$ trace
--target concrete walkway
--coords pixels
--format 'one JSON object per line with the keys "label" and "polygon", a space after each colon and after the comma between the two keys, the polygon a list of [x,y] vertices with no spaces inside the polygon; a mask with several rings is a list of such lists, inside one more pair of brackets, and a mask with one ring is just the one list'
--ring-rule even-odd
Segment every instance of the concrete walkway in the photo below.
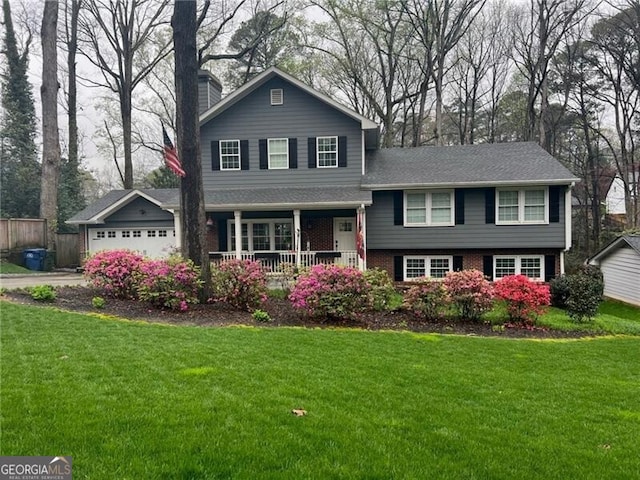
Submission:
{"label": "concrete walkway", "polygon": [[71,272],[41,272],[43,273],[23,274],[0,274],[0,288],[9,290],[19,288],[30,287],[40,285],[62,286],[71,285],[86,285],[87,283],[82,274]]}

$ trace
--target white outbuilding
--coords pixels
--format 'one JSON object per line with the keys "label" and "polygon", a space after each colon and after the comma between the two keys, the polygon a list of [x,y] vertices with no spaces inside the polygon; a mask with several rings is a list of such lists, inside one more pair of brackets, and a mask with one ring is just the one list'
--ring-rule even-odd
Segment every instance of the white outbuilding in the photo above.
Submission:
{"label": "white outbuilding", "polygon": [[589,260],[589,264],[599,266],[604,276],[604,295],[607,297],[640,306],[640,235],[626,235],[618,238],[602,249]]}

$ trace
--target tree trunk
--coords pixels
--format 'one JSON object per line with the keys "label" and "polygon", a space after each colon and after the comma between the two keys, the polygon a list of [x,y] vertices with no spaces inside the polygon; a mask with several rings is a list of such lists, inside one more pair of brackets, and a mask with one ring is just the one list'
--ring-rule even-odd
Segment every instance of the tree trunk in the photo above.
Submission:
{"label": "tree trunk", "polygon": [[80,0],[71,0],[71,8],[70,35],[67,46],[68,50],[67,64],[68,68],[68,115],[69,143],[68,148],[69,150],[68,159],[72,172],[77,173],[79,164],[78,153],[78,138],[77,115],[77,87],[76,64],[78,21],[78,17],[80,5]]}
{"label": "tree trunk", "polygon": [[57,115],[57,92],[59,87],[57,79],[57,34],[58,0],[45,1],[42,25],[41,36],[43,55],[43,71],[41,91],[42,108],[43,136],[43,154],[41,184],[40,216],[47,220],[47,248],[51,250],[55,249],[55,236],[57,228],[57,201],[61,159]]}
{"label": "tree trunk", "polygon": [[184,257],[190,259],[202,269],[202,278],[206,284],[203,296],[207,296],[210,280],[210,267],[206,245],[206,229],[205,210],[202,177],[202,167],[199,132],[199,123],[197,97],[197,82],[198,64],[196,42],[196,1],[175,1],[172,23],[175,58],[177,148],[186,176],[182,178],[180,192],[181,204],[182,252]]}
{"label": "tree trunk", "polygon": [[131,89],[125,87],[121,95],[121,113],[123,133],[124,159],[124,189],[133,189],[133,184],[132,147],[131,138],[132,140],[132,112]]}

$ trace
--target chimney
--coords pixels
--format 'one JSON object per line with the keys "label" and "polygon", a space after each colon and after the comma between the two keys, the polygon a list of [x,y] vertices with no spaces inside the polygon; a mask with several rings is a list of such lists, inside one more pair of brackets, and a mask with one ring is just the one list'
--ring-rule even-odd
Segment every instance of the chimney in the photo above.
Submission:
{"label": "chimney", "polygon": [[215,104],[221,100],[222,92],[222,86],[220,81],[210,72],[206,70],[200,69],[198,72],[198,113],[201,114]]}

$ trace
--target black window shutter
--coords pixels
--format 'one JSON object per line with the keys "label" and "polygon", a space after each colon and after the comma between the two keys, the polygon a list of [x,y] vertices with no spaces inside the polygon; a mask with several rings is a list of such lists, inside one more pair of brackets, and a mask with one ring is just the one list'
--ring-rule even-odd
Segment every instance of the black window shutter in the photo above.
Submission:
{"label": "black window shutter", "polygon": [[548,282],[555,278],[555,255],[545,255],[545,279],[544,277],[545,282]]}
{"label": "black window shutter", "polygon": [[394,280],[397,281],[403,281],[404,279],[403,264],[403,257],[401,256],[394,256]]}
{"label": "black window shutter", "polygon": [[493,280],[493,256],[489,255],[490,256],[483,256],[483,274],[491,280]]}
{"label": "black window shutter", "polygon": [[463,256],[453,256],[453,271],[462,271],[463,269]]}
{"label": "black window shutter", "polygon": [[347,136],[338,136],[338,167],[347,167]]}
{"label": "black window shutter", "polygon": [[495,188],[485,188],[485,224],[491,224],[495,223]]}
{"label": "black window shutter", "polygon": [[227,219],[223,219],[218,221],[218,243],[219,251],[223,252],[228,251],[228,244],[227,233],[228,235],[227,226]]}
{"label": "black window shutter", "polygon": [[394,191],[393,194],[394,223],[394,225],[404,225],[404,208],[403,204],[404,198],[404,191]]}
{"label": "black window shutter", "polygon": [[240,143],[241,170],[249,170],[249,144],[248,140],[241,140]]}
{"label": "black window shutter", "polygon": [[558,223],[560,220],[560,197],[562,186],[551,186],[549,189],[549,221],[553,223]]}
{"label": "black window shutter", "polygon": [[289,163],[289,169],[297,169],[298,164],[297,161],[297,138],[289,138],[288,141]]}
{"label": "black window shutter", "polygon": [[308,168],[316,168],[316,138],[314,137],[309,137],[308,140]]}
{"label": "black window shutter", "polygon": [[219,145],[219,141],[212,141],[211,143],[212,165],[212,170],[215,171],[219,171],[220,169],[220,160]]}
{"label": "black window shutter", "polygon": [[463,189],[455,189],[455,225],[463,225],[465,222],[465,202],[464,204],[465,197],[465,193]]}
{"label": "black window shutter", "polygon": [[268,162],[267,143],[267,139],[259,139],[259,168],[262,169],[268,169]]}

